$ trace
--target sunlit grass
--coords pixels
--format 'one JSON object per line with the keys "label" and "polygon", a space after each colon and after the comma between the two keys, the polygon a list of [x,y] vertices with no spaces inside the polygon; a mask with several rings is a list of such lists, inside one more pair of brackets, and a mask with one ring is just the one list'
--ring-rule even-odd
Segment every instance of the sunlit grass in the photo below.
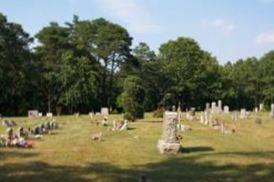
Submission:
{"label": "sunlit grass", "polygon": [[[146,177],[152,181],[185,181],[193,180],[200,181],[249,181],[255,180],[274,181],[274,120],[269,117],[268,113],[261,114],[262,121],[262,125],[255,124],[255,117],[254,113],[248,120],[240,120],[233,124],[229,115],[222,115],[218,116],[219,120],[226,122],[228,127],[236,130],[236,133],[229,135],[225,135],[207,126],[202,125],[197,121],[192,122],[183,120],[182,123],[191,126],[193,130],[186,132],[181,132],[183,139],[181,143],[183,151],[176,156],[168,156],[160,155],[157,150],[156,145],[162,131],[162,119],[157,118],[153,118],[151,114],[146,114],[145,119],[129,124],[129,130],[120,132],[109,131],[107,127],[98,126],[86,115],[81,115],[78,119],[74,116],[65,116],[57,117],[56,120],[60,123],[61,127],[54,135],[46,135],[42,141],[34,141],[34,148],[30,149],[0,148],[0,181],[122,181],[137,181],[143,173]],[[42,118],[35,120],[29,120],[26,118],[10,118],[15,120],[19,125],[26,126],[32,126],[38,123],[46,120],[46,118]],[[102,131],[104,140],[101,142],[91,140],[91,134]],[[114,118],[122,120],[122,115],[112,115],[108,117],[111,125]],[[3,126],[0,126],[0,132],[4,132]],[[96,120],[101,120],[101,116],[96,116]]]}

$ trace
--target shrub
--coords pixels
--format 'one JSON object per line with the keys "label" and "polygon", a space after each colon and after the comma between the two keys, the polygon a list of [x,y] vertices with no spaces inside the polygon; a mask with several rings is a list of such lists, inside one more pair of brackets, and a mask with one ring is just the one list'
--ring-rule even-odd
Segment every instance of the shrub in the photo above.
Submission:
{"label": "shrub", "polygon": [[124,118],[133,121],[144,117],[144,102],[145,92],[140,78],[135,76],[130,76],[125,80],[124,85],[124,90],[121,96],[122,105],[124,109],[125,113]]}

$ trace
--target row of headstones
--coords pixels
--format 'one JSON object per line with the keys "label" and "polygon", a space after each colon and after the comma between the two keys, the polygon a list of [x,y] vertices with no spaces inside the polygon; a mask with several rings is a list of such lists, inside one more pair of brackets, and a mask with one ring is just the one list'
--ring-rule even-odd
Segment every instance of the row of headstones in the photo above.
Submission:
{"label": "row of headstones", "polygon": [[[37,110],[31,110],[29,111],[28,112],[28,118],[33,119],[34,118],[43,117],[43,113],[42,113]],[[53,117],[53,114],[49,112],[47,114],[46,112],[46,117]]]}
{"label": "row of headstones", "polygon": [[[28,112],[28,117],[31,119],[41,117],[43,117],[43,113],[42,113],[37,110],[31,110],[29,111]],[[109,109],[107,108],[101,108],[101,112],[100,113],[96,113],[96,115],[109,115]],[[49,113],[51,112],[47,113],[46,112],[46,117],[53,117],[53,113]],[[90,112],[89,115],[92,116],[95,114],[92,112]],[[74,114],[78,117],[80,114],[78,113],[76,113]]]}
{"label": "row of headstones", "polygon": [[[218,101],[218,105],[216,105],[216,102],[211,102],[211,108],[209,103],[206,103],[206,108],[205,110],[209,111],[210,109],[211,113],[215,114],[222,113],[222,112],[227,114],[230,113],[229,106],[225,105],[223,110],[222,108],[222,102],[221,100]],[[241,109],[240,113],[240,118],[244,119],[248,117],[249,114],[250,113],[245,110],[247,109]],[[257,106],[254,110],[256,113],[260,111],[260,112],[264,110],[264,106],[265,105],[261,104],[260,103],[259,108]],[[272,117],[274,117],[274,104],[271,104],[271,108],[270,115]]]}
{"label": "row of headstones", "polygon": [[[222,113],[223,109],[222,111],[222,101],[220,100],[218,100],[218,104],[217,106],[216,102],[212,102],[211,104],[211,108],[210,105],[210,103],[206,103],[206,109],[204,109],[208,111],[208,110],[212,111],[210,112],[214,114],[221,113]],[[225,108],[227,112],[227,108],[229,111],[229,109],[227,106]]]}
{"label": "row of headstones", "polygon": [[214,129],[218,130],[222,133],[225,134],[229,134],[233,133],[234,130],[231,130],[226,127],[225,126],[223,122],[219,122],[218,119],[214,118],[213,115],[214,114],[209,113],[211,112],[205,111],[201,113],[200,118],[200,123],[211,127]]}

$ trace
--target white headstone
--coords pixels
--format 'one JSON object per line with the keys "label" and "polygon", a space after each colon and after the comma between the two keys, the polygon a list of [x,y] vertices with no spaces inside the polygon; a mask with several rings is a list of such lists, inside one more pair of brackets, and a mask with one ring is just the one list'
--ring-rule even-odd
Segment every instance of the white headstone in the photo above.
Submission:
{"label": "white headstone", "polygon": [[234,111],[231,116],[232,121],[235,122],[238,120],[238,112],[236,111]]}
{"label": "white headstone", "polygon": [[247,114],[246,109],[241,109],[240,114],[240,118],[243,119],[247,119]]}
{"label": "white headstone", "polygon": [[94,112],[89,112],[89,116],[92,120],[94,114],[92,113]]}
{"label": "white headstone", "polygon": [[205,123],[204,115],[203,111],[200,116],[200,123],[203,124]]}
{"label": "white headstone", "polygon": [[204,124],[207,125],[209,124],[209,113],[208,112],[210,111],[206,111],[204,112],[205,120]]}
{"label": "white headstone", "polygon": [[175,112],[176,110],[176,106],[174,104],[172,107],[172,111]]}
{"label": "white headstone", "polygon": [[180,123],[182,116],[181,108],[179,106],[177,110],[178,116],[178,122]]}
{"label": "white headstone", "polygon": [[54,117],[53,116],[53,114],[51,113],[47,113],[46,116],[50,118]]}
{"label": "white headstone", "polygon": [[41,117],[44,115],[42,113],[38,113],[38,116]]}
{"label": "white headstone", "polygon": [[28,111],[28,118],[32,119],[35,118],[39,117],[39,111],[37,110],[32,110]]}
{"label": "white headstone", "polygon": [[227,106],[224,106],[224,113],[228,114],[229,112],[229,106],[225,105]]}
{"label": "white headstone", "polygon": [[258,107],[255,107],[254,111],[256,112],[254,113],[258,113],[259,110]]}
{"label": "white headstone", "polygon": [[210,108],[210,103],[206,103],[206,107],[205,110],[209,110]]}
{"label": "white headstone", "polygon": [[274,117],[274,104],[271,104],[271,111],[270,116],[273,117]]}
{"label": "white headstone", "polygon": [[212,102],[211,107],[211,113],[212,113],[216,114],[217,113],[217,109],[216,102]]}
{"label": "white headstone", "polygon": [[221,113],[222,111],[222,101],[220,100],[218,100],[218,113]]}
{"label": "white headstone", "polygon": [[259,110],[260,112],[264,110],[264,104],[262,102],[259,106]]}
{"label": "white headstone", "polygon": [[105,107],[106,108],[101,108],[101,115],[109,115],[109,109]]}

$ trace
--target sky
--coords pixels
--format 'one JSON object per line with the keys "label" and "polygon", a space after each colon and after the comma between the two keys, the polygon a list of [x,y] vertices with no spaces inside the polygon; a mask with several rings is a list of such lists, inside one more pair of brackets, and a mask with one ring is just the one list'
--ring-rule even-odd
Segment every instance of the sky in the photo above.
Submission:
{"label": "sky", "polygon": [[7,16],[8,20],[13,22],[20,23],[26,31],[33,36],[40,30],[50,22],[54,21],[61,24],[72,20],[74,14],[79,16],[82,19],[95,19],[101,17],[125,27],[133,38],[133,46],[135,46],[140,42],[146,42],[156,53],[160,45],[170,40],[175,40],[178,36],[190,37],[196,40],[203,49],[209,52],[218,59],[222,65],[228,61],[234,62],[241,58],[254,57],[260,57],[274,48],[274,0],[0,0],[0,12]]}

